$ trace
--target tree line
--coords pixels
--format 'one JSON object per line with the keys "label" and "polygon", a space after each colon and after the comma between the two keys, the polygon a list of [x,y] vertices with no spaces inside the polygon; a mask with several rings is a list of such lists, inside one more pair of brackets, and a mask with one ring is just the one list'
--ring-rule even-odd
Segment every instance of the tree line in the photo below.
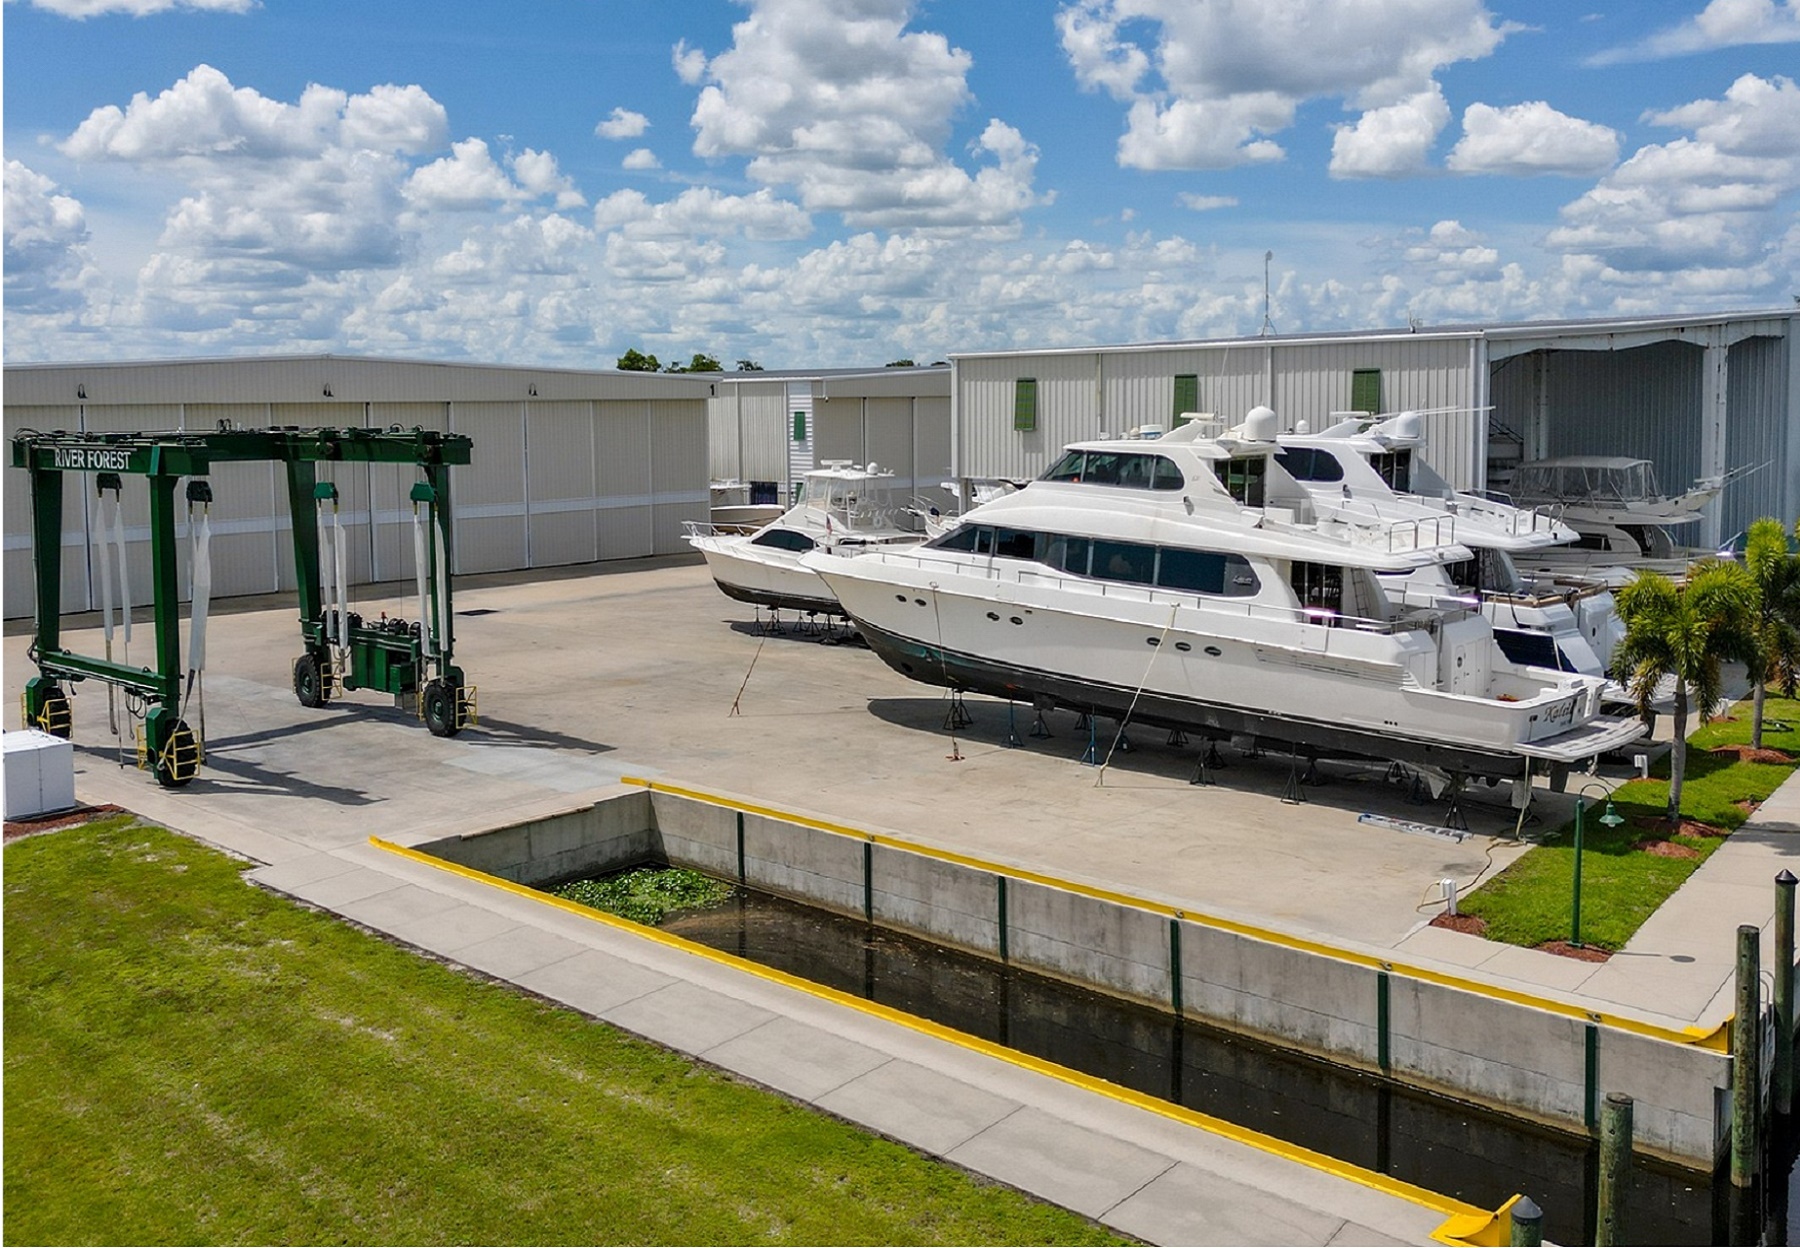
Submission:
{"label": "tree line", "polygon": [[[702,352],[695,352],[686,364],[673,360],[665,366],[655,355],[632,348],[616,359],[615,368],[621,371],[661,372],[666,373],[700,373],[725,371],[718,358]],[[764,371],[763,366],[753,360],[745,358],[736,361],[735,371],[744,372]],[[901,358],[887,363],[884,368],[915,367],[913,358]],[[946,361],[936,361],[940,365]]]}

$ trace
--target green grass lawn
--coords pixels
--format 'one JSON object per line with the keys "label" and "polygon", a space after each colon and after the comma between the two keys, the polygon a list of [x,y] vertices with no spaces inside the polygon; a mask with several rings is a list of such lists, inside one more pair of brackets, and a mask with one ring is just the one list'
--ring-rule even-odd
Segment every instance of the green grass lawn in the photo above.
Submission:
{"label": "green grass lawn", "polygon": [[939,1163],[509,988],[446,967],[244,884],[240,864],[187,839],[124,817],[17,841],[4,848],[4,1195],[6,1243],[752,1243],[1119,1243],[1102,1227]]}
{"label": "green grass lawn", "polygon": [[[1581,934],[1585,944],[1608,950],[1620,949],[1650,915],[1710,856],[1721,840],[1714,836],[1669,836],[1659,822],[1667,808],[1669,759],[1663,758],[1648,779],[1630,781],[1616,789],[1612,800],[1626,823],[1609,830],[1598,822],[1605,805],[1592,802],[1585,818]],[[1528,947],[1569,938],[1573,887],[1573,821],[1459,903],[1460,912],[1486,920],[1488,938]],[[1712,722],[1690,735],[1682,804],[1683,817],[1729,832],[1742,825],[1750,813],[1739,803],[1763,801],[1794,772],[1794,764],[1740,762],[1733,756],[1707,753],[1716,747],[1750,742],[1750,703],[1735,705],[1729,719]],[[1800,702],[1770,695],[1766,703],[1764,746],[1800,757]],[[1636,846],[1661,839],[1696,851],[1695,857],[1660,857]]]}

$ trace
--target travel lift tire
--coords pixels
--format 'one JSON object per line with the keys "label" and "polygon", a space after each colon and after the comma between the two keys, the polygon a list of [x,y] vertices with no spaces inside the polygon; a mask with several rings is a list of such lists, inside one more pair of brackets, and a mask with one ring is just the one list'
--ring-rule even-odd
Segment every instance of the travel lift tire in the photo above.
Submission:
{"label": "travel lift tire", "polygon": [[196,737],[184,720],[177,719],[171,729],[169,739],[164,748],[156,752],[154,760],[154,774],[159,785],[166,788],[178,788],[186,785],[196,776],[199,764],[199,746]]}
{"label": "travel lift tire", "polygon": [[293,668],[293,685],[296,696],[301,705],[310,708],[323,707],[330,698],[326,680],[328,673],[327,662],[309,651],[296,659]]}
{"label": "travel lift tire", "polygon": [[55,737],[72,741],[72,707],[68,697],[59,686],[51,685],[42,695],[39,712],[34,724],[27,726],[35,726]]}
{"label": "travel lift tire", "polygon": [[427,682],[422,695],[422,715],[428,729],[432,735],[446,738],[455,736],[460,730],[457,690],[450,682],[442,678],[437,678]]}

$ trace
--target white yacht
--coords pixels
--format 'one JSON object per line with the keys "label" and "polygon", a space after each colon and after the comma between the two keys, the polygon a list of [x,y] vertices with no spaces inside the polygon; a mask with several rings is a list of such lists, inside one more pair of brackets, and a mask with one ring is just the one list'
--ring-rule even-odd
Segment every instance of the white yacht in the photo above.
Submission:
{"label": "white yacht", "polygon": [[1578,540],[1578,531],[1537,510],[1512,506],[1452,487],[1425,461],[1422,426],[1418,413],[1404,412],[1385,418],[1354,415],[1315,433],[1299,425],[1294,433],[1281,435],[1277,462],[1307,488],[1318,506],[1402,519],[1412,507],[1454,518],[1456,539],[1476,552],[1466,563],[1428,564],[1401,574],[1382,574],[1392,596],[1440,598],[1466,593],[1478,600],[1502,650],[1513,662],[1604,677],[1624,629],[1606,581],[1577,574],[1521,573],[1519,563],[1532,566],[1538,553]]}
{"label": "white yacht", "polygon": [[815,549],[846,554],[873,548],[917,545],[924,535],[908,526],[908,513],[894,503],[894,475],[871,463],[861,468],[847,461],[828,461],[804,476],[800,500],[774,520],[749,533],[731,525],[684,521],[685,540],[703,555],[718,587],[733,599],[773,608],[842,616],[844,612],[823,581],[800,561],[801,555]]}
{"label": "white yacht", "polygon": [[1430,766],[1454,775],[1527,776],[1534,760],[1561,768],[1634,740],[1644,732],[1639,721],[1602,716],[1597,678],[1518,665],[1496,650],[1490,625],[1466,600],[1396,606],[1382,589],[1378,574],[1472,556],[1449,538],[1450,517],[1384,523],[1318,513],[1309,495],[1276,463],[1275,413],[1259,407],[1229,436],[1210,440],[1188,425],[1159,440],[1078,443],[1026,489],[977,507],[956,528],[915,549],[876,549],[852,558],[810,552],[802,560],[824,579],[874,650],[897,671],[923,682],[1164,726],[1252,736],[1317,752],[1341,752]]}
{"label": "white yacht", "polygon": [[1688,491],[1674,497],[1662,494],[1651,461],[1626,457],[1573,456],[1522,462],[1516,471],[1512,495],[1519,504],[1545,509],[1579,531],[1576,543],[1536,554],[1534,565],[1551,570],[1583,570],[1621,586],[1635,570],[1652,570],[1681,577],[1693,561],[1718,552],[1679,544],[1669,530],[1701,521],[1703,511],[1741,471],[1697,481]]}

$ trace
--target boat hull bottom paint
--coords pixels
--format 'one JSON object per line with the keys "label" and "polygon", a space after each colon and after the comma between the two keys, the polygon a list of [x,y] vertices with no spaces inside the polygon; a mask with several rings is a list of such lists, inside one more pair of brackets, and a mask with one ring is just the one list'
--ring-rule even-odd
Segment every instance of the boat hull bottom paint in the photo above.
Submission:
{"label": "boat hull bottom paint", "polygon": [[790,592],[748,588],[730,583],[715,576],[715,585],[731,599],[749,604],[777,609],[847,618],[847,612],[835,598],[808,596]]}
{"label": "boat hull bottom paint", "polygon": [[871,649],[900,674],[923,683],[1115,718],[1129,717],[1131,724],[1201,732],[1215,737],[1248,736],[1279,750],[1296,749],[1309,756],[1336,754],[1433,768],[1448,773],[1499,779],[1526,778],[1532,759],[1519,753],[1435,743],[1161,694],[1147,688],[1141,691],[996,662],[897,636],[857,619],[858,630]]}

